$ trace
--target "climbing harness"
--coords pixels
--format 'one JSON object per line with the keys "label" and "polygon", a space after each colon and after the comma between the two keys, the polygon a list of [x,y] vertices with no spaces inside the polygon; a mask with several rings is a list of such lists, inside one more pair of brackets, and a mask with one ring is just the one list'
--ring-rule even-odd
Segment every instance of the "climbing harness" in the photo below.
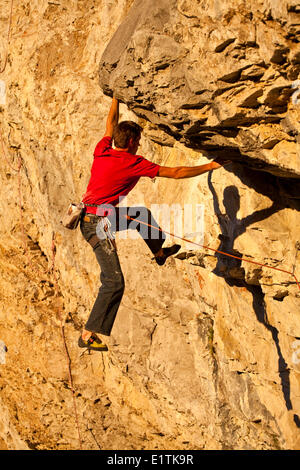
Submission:
{"label": "climbing harness", "polygon": [[[117,249],[115,239],[115,232],[110,229],[112,225],[110,221],[107,216],[110,212],[110,209],[106,210],[105,208],[103,211],[103,215],[91,214],[85,214],[85,207],[84,207],[83,212],[83,220],[87,222],[91,222],[91,218],[96,218],[98,222],[96,228],[96,234],[91,237],[88,241],[91,245],[93,250],[97,244],[100,240],[106,240],[108,246],[111,251],[116,251]],[[89,204],[81,203],[88,207],[99,207],[103,208],[103,206],[95,204]]]}
{"label": "climbing harness", "polygon": [[[84,221],[90,222],[91,218],[97,218],[98,221],[96,229],[96,235],[93,235],[88,241],[94,249],[99,240],[106,240],[111,251],[116,250],[115,233],[111,229],[112,224],[106,215],[100,216],[93,214],[89,214],[85,215],[86,206],[91,207],[101,207],[96,204],[86,204],[81,201],[79,204],[71,203],[68,208],[67,212],[64,217],[61,223],[66,228],[73,230],[77,228],[80,221],[83,218]],[[108,211],[104,211],[105,214]]]}

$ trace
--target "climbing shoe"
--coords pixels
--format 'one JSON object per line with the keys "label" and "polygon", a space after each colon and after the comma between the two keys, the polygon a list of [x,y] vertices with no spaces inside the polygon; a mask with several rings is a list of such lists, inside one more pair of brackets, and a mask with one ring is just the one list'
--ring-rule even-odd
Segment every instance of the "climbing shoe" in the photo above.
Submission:
{"label": "climbing shoe", "polygon": [[81,335],[78,341],[78,346],[82,348],[86,348],[90,350],[101,351],[108,351],[107,347],[97,335],[93,333],[89,339],[87,341],[83,340],[83,339]]}
{"label": "climbing shoe", "polygon": [[162,256],[157,256],[152,259],[155,259],[156,263],[161,266],[163,265],[168,257],[177,253],[181,247],[181,245],[176,244],[170,247],[163,248],[163,251],[164,255]]}

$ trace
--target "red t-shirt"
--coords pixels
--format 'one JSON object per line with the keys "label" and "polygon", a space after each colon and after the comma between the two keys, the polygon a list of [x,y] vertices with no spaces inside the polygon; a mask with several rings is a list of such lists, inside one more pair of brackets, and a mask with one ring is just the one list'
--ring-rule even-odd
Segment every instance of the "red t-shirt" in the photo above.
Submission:
{"label": "red t-shirt", "polygon": [[[138,155],[134,155],[125,151],[118,151],[112,148],[112,141],[111,137],[105,136],[97,145],[94,152],[94,159],[91,171],[91,175],[87,190],[82,200],[85,204],[93,204],[102,205],[109,204],[114,206],[118,204],[119,198],[125,197],[133,188],[142,176],[153,178],[157,175],[160,166],[147,160],[143,157]],[[96,214],[97,207],[87,207],[87,213]]]}

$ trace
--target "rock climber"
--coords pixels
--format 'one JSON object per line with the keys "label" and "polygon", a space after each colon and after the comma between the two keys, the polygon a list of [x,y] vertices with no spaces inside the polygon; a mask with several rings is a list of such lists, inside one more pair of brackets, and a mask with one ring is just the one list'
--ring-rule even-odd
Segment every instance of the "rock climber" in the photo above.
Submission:
{"label": "rock climber", "polygon": [[[118,203],[132,190],[141,177],[161,177],[177,179],[194,177],[224,165],[216,161],[199,166],[189,167],[185,166],[173,167],[160,166],[136,154],[139,146],[142,129],[138,124],[132,121],[123,121],[119,123],[119,101],[114,97],[107,117],[105,134],[95,148],[90,178],[86,192],[82,200],[85,206],[80,225],[81,233],[85,239],[92,247],[101,270],[100,278],[101,284],[98,294],[88,319],[78,341],[79,347],[97,351],[108,351],[107,346],[97,334],[109,336],[111,332],[124,291],[124,278],[120,264],[113,232],[135,228],[146,242],[158,265],[163,265],[168,257],[177,253],[180,248],[177,244],[170,247],[162,247],[166,237],[154,219],[150,211],[144,207],[117,207]],[[138,223],[142,220],[146,225]],[[150,230],[149,224],[155,229]]]}

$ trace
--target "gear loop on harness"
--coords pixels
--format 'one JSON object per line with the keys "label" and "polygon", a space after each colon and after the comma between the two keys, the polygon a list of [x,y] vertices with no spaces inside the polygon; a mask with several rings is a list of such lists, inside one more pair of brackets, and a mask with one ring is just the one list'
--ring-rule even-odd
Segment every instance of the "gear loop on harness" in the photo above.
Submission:
{"label": "gear loop on harness", "polygon": [[105,216],[101,217],[100,217],[96,227],[96,234],[99,240],[106,240],[111,250],[116,250],[115,236],[115,232],[112,231],[111,228],[112,225],[109,219]]}

